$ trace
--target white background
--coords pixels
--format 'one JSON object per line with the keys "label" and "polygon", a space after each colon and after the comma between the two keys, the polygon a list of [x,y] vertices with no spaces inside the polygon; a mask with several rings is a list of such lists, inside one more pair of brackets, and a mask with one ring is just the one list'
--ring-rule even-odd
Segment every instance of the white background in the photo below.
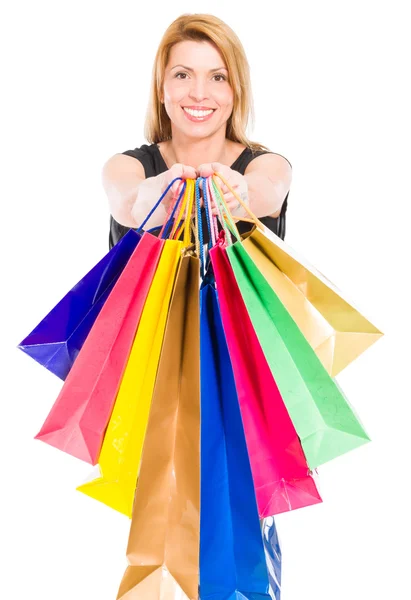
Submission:
{"label": "white background", "polygon": [[410,367],[409,269],[411,256],[409,238],[410,162],[409,27],[405,14],[407,2],[302,0],[237,2],[91,0],[15,2],[2,11],[1,173],[2,313],[1,340],[1,543],[3,547],[0,587],[1,598],[56,600],[114,600],[126,563],[125,552],[130,521],[74,489],[89,474],[90,466],[33,439],[60,390],[61,381],[14,348],[73,285],[108,251],[108,205],[101,183],[101,167],[111,155],[143,144],[143,124],[153,58],[162,34],[170,22],[184,12],[209,12],[222,18],[237,32],[245,47],[251,67],[256,109],[256,127],[250,136],[290,159],[294,176],[289,201],[287,241],[350,296],[367,317],[387,335],[337,377],[373,439],[371,443],[319,469],[323,504],[279,516],[276,520],[283,549],[283,600],[403,599],[409,597],[410,517],[409,493]]}

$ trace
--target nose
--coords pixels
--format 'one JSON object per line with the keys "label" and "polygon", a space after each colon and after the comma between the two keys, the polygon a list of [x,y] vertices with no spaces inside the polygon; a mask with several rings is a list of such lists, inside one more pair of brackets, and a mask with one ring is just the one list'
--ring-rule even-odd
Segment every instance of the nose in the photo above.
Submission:
{"label": "nose", "polygon": [[192,83],[190,90],[189,96],[197,102],[201,102],[208,97],[207,86],[205,81],[201,78],[193,78]]}

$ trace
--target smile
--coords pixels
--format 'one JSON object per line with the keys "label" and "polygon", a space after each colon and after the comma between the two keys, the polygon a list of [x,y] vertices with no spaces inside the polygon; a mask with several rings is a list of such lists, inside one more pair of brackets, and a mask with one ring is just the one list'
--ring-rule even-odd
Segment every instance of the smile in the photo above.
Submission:
{"label": "smile", "polygon": [[183,110],[185,114],[191,121],[202,122],[209,119],[215,111],[215,109],[203,109],[205,110],[191,109],[183,106]]}

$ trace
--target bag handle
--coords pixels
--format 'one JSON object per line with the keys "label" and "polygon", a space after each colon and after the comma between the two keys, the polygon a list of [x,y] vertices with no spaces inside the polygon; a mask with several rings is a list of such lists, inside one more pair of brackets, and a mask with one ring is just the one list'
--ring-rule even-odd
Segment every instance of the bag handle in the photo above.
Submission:
{"label": "bag handle", "polygon": [[183,179],[180,177],[176,177],[176,178],[172,180],[170,184],[167,187],[159,199],[149,213],[143,222],[136,230],[139,233],[144,233],[143,229],[145,225],[158,207],[168,192],[169,190],[175,182]]}
{"label": "bag handle", "polygon": [[166,221],[165,221],[159,235],[163,239],[167,239],[169,231],[172,226],[174,222],[174,216],[178,206],[181,201],[186,189],[186,180],[181,180],[178,188],[170,205]]}
{"label": "bag handle", "polygon": [[[173,239],[179,239],[182,231],[184,231],[183,242],[185,248],[191,245],[190,228],[193,209],[195,181],[194,179],[186,179],[186,186],[184,196],[178,217],[173,227],[170,237]],[[184,211],[186,211],[185,217],[183,220]]]}
{"label": "bag handle", "polygon": [[209,239],[211,239],[211,244],[209,241],[209,246],[211,247],[216,244],[219,237],[218,223],[217,216],[212,214],[211,200],[213,197],[213,191],[211,183],[211,178],[209,177],[205,180],[205,184],[203,190],[204,199],[206,210],[206,214],[208,221],[209,230],[211,230],[211,238],[209,235]]}
{"label": "bag handle", "polygon": [[[250,217],[252,222],[260,228],[264,233],[265,229],[264,224],[260,221],[247,205],[240,197],[235,190],[231,187],[223,176],[218,172],[216,172],[213,177],[218,177],[222,182],[234,196],[240,204],[246,211]],[[249,219],[234,217],[239,221],[251,222]],[[226,206],[226,210],[228,211]]]}
{"label": "bag handle", "polygon": [[219,213],[219,217],[225,233],[225,241],[226,245],[232,245],[231,232],[238,241],[241,242],[241,238],[232,216],[224,199],[223,193],[219,185],[216,177],[212,176],[211,178],[211,187],[213,199]]}

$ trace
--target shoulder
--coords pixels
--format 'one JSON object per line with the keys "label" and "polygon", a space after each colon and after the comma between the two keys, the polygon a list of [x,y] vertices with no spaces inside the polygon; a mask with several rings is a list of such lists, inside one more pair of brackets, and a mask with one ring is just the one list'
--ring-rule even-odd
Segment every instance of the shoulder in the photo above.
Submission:
{"label": "shoulder", "polygon": [[113,174],[123,173],[125,174],[129,172],[135,173],[142,178],[146,178],[152,175],[153,169],[153,165],[157,148],[155,144],[151,145],[144,144],[142,146],[119,153],[117,153],[108,159],[104,165],[103,169],[103,173],[108,175]]}
{"label": "shoulder", "polygon": [[153,155],[157,149],[157,144],[146,145],[148,144],[144,144],[139,147],[122,152],[121,155],[126,155],[138,159]]}
{"label": "shoulder", "polygon": [[156,144],[146,145],[148,144],[143,144],[142,146],[122,152],[119,156],[127,156],[134,159],[139,161],[143,166],[146,170],[151,168],[154,162],[156,153],[158,153],[158,148]]}

